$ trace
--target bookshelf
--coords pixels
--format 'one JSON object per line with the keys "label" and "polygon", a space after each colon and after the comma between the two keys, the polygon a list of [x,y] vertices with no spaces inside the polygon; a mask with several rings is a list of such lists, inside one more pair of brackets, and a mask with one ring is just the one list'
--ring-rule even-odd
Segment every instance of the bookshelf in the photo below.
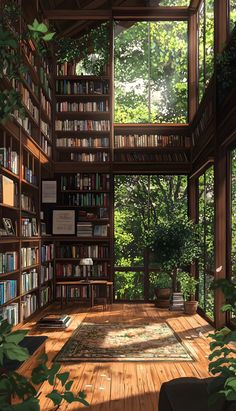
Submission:
{"label": "bookshelf", "polygon": [[[101,173],[81,172],[77,173],[57,174],[58,198],[56,209],[75,210],[75,235],[54,235],[55,243],[55,285],[59,281],[88,280],[111,280],[112,276],[111,263],[112,252],[111,231],[112,206],[111,185],[111,178],[109,173]],[[87,292],[87,286],[77,289],[72,287],[66,288],[68,292],[68,298],[72,298],[76,297],[84,299],[90,298]],[[92,258],[93,265],[83,265],[82,259]],[[56,288],[56,297],[60,298],[60,287]]]}
{"label": "bookshelf", "polygon": [[[53,283],[48,280],[53,276],[48,274],[48,279],[42,282],[42,268],[49,265],[48,260],[43,260],[41,255],[44,245],[40,225],[41,179],[45,172],[44,167],[48,167],[47,175],[51,173],[52,167],[51,159],[52,155],[52,121],[51,117],[52,105],[51,100],[54,86],[49,68],[51,64],[45,59],[39,58],[32,42],[24,41],[20,44],[22,57],[27,68],[26,72],[22,74],[22,85],[16,81],[3,80],[3,86],[7,88],[14,87],[20,91],[26,115],[22,120],[16,110],[13,119],[0,127],[0,241],[1,245],[0,260],[0,313],[15,325],[27,319],[40,308],[45,306],[51,299]],[[54,265],[49,269],[54,270]]]}
{"label": "bookshelf", "polygon": [[56,66],[56,102],[55,125],[57,161],[89,163],[110,163],[111,159],[112,114],[111,113],[111,81],[110,77],[106,75],[100,76],[76,75],[76,63],[66,63]]}

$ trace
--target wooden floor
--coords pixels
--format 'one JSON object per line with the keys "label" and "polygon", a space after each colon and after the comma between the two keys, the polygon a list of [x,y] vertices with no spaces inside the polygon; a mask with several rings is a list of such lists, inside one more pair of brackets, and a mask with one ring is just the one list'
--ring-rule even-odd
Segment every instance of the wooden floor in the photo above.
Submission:
{"label": "wooden floor", "polygon": [[[133,324],[143,322],[167,322],[175,331],[193,353],[197,361],[191,362],[175,362],[171,363],[165,362],[141,363],[88,363],[74,364],[62,366],[63,371],[68,370],[76,380],[73,386],[74,393],[84,389],[87,395],[87,399],[90,404],[88,411],[158,411],[158,397],[161,384],[174,378],[187,376],[204,377],[209,377],[207,356],[209,352],[209,342],[206,336],[213,329],[207,322],[198,315],[190,316],[158,309],[151,304],[115,304],[104,312],[101,307],[96,307],[91,310],[74,304],[66,307],[63,311],[71,315],[73,321],[65,331],[51,331],[47,332],[39,330],[35,325],[36,318],[23,326],[30,329],[30,334],[38,335],[43,334],[49,337],[46,348],[50,361],[69,338],[72,332],[82,320],[97,322],[123,322]],[[77,410],[85,407],[78,404],[67,405],[63,404],[60,409],[65,410]],[[41,409],[47,411],[52,408],[49,399],[42,398]],[[54,305],[47,309],[47,313],[62,312],[58,305]],[[43,393],[47,392],[48,387],[46,383],[42,388]]]}

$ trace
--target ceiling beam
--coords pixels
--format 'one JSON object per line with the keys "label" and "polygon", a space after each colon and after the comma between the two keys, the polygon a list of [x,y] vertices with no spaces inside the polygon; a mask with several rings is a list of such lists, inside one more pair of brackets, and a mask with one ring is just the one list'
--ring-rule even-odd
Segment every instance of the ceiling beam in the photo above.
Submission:
{"label": "ceiling beam", "polygon": [[190,13],[188,8],[182,7],[160,7],[156,8],[146,7],[133,8],[129,7],[118,7],[111,9],[95,9],[87,9],[73,10],[75,9],[67,10],[60,10],[56,9],[52,10],[45,10],[45,16],[50,20],[107,20],[112,18],[121,20],[122,19],[133,19],[137,20],[142,19],[149,20],[153,19],[170,20],[185,20],[189,18]]}
{"label": "ceiling beam", "polygon": [[106,9],[102,10],[89,9],[85,10],[84,9],[74,10],[76,9],[66,10],[55,9],[53,10],[45,10],[45,14],[48,19],[51,20],[65,20],[63,21],[70,20],[106,20],[112,17],[112,13],[111,9],[109,10]]}

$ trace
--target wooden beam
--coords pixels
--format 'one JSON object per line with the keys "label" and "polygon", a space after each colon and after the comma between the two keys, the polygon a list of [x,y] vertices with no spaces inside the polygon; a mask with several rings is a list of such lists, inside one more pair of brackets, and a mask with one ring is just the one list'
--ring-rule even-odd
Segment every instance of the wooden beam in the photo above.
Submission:
{"label": "wooden beam", "polygon": [[81,10],[70,9],[60,10],[56,9],[50,10],[45,10],[45,16],[50,20],[106,20],[112,18],[121,20],[122,19],[130,19],[137,20],[142,19],[149,20],[153,20],[157,19],[162,20],[187,20],[190,14],[188,8],[182,7],[161,7],[157,8],[141,7],[137,8],[123,7],[118,7],[111,9],[79,9]]}
{"label": "wooden beam", "polygon": [[198,9],[202,0],[191,0],[190,5],[189,7],[190,11],[196,12]]}
{"label": "wooden beam", "polygon": [[155,19],[162,20],[187,20],[190,14],[188,8],[184,7],[158,7],[154,8],[150,7],[116,7],[112,9],[113,14],[113,18],[119,20],[126,19],[137,20],[141,19],[150,20],[157,20]]}
{"label": "wooden beam", "polygon": [[64,10],[55,9],[51,10],[45,10],[45,16],[50,20],[65,20],[63,21],[70,20],[107,20],[111,18],[112,16],[112,11],[107,9],[86,9],[88,10],[81,9],[77,10],[73,9]]}

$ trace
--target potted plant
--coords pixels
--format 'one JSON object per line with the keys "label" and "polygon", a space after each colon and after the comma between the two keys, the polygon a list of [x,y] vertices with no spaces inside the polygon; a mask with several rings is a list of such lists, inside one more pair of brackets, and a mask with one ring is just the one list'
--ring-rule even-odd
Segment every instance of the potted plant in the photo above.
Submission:
{"label": "potted plant", "polygon": [[188,273],[186,272],[182,272],[178,274],[178,278],[180,285],[181,292],[183,293],[184,303],[184,309],[185,313],[191,315],[196,314],[197,311],[198,301],[195,300],[195,295],[198,282],[197,280]]}
{"label": "potted plant", "polygon": [[[169,273],[172,280],[172,289],[175,294],[177,291],[177,274],[179,269],[184,268],[195,260],[199,254],[200,250],[200,241],[197,226],[190,220],[174,216],[168,221],[156,223],[155,231],[150,235],[150,247],[154,254],[159,267]],[[180,296],[177,293],[172,300],[177,302],[176,308],[181,305],[179,301]]]}
{"label": "potted plant", "polygon": [[168,308],[170,304],[170,298],[172,289],[171,282],[172,284],[171,278],[169,274],[165,272],[161,272],[156,275],[154,282],[156,299],[156,306],[160,308]]}

